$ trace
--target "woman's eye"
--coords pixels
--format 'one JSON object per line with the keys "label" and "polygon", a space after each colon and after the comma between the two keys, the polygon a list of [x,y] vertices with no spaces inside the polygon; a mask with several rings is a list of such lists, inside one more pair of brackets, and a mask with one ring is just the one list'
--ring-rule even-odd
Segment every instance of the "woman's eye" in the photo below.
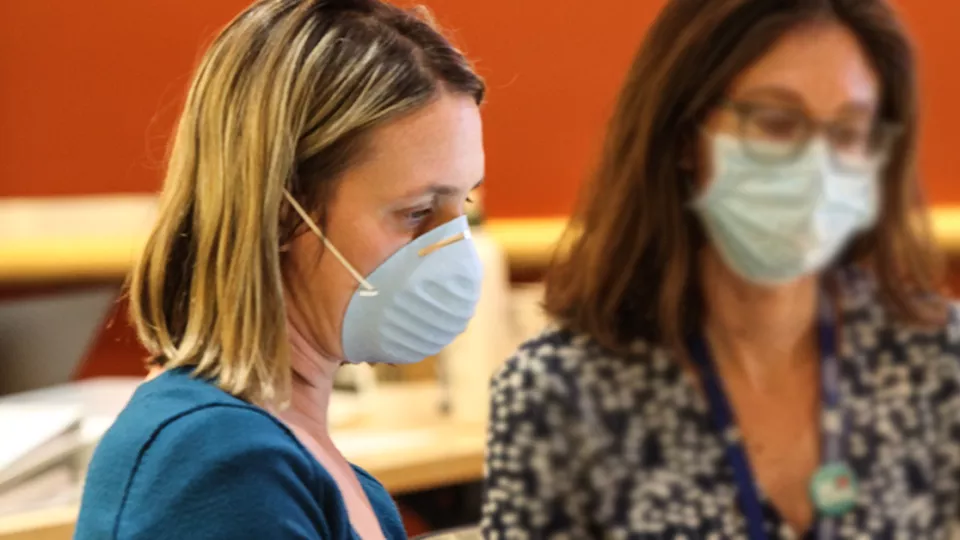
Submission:
{"label": "woman's eye", "polygon": [[803,123],[793,116],[782,114],[766,114],[762,115],[757,115],[753,120],[756,130],[769,138],[780,139],[793,139],[799,136],[803,130]]}
{"label": "woman's eye", "polygon": [[405,220],[409,226],[414,227],[418,226],[433,214],[433,207],[423,207],[414,209],[408,210],[404,216]]}

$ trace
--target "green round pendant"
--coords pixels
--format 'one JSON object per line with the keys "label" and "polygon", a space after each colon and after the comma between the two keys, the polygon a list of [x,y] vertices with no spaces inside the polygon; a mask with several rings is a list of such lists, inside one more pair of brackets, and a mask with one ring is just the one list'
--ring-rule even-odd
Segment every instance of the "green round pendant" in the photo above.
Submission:
{"label": "green round pendant", "polygon": [[813,476],[810,483],[810,490],[812,501],[815,507],[821,514],[832,517],[844,514],[854,507],[856,503],[858,487],[855,475],[851,468],[844,463],[832,463],[820,467]]}

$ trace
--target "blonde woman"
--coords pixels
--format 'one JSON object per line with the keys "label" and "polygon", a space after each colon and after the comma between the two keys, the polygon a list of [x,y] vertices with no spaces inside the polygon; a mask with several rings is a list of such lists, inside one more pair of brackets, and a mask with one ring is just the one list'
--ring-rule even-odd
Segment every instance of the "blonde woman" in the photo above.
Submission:
{"label": "blonde woman", "polygon": [[77,539],[279,539],[404,538],[397,511],[385,489],[368,474],[347,462],[331,441],[325,417],[336,369],[344,362],[412,363],[437,352],[465,328],[479,294],[481,270],[463,213],[463,202],[485,174],[479,108],[485,87],[461,55],[423,17],[371,0],[263,0],[252,5],[225,29],[206,54],[193,81],[173,146],[158,219],[130,283],[131,313],[144,345],[155,355],[153,377],[140,388],[100,444],[91,464],[76,532]]}

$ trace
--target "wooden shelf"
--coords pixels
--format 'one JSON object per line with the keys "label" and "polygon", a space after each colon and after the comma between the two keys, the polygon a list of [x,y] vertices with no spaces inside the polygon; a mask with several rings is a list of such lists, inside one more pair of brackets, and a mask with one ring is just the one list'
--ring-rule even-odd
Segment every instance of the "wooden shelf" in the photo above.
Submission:
{"label": "wooden shelf", "polygon": [[[18,199],[0,200],[0,284],[37,283],[59,283],[88,280],[120,280],[127,274],[137,255],[156,211],[156,198],[152,196],[130,195],[126,196],[88,197],[42,200]],[[565,216],[538,218],[491,219],[484,226],[485,230],[501,244],[513,268],[540,269],[548,264],[566,223]],[[932,209],[932,220],[938,240],[948,253],[960,253],[960,206],[943,206]]]}
{"label": "wooden shelf", "polygon": [[0,284],[37,283],[58,283],[75,281],[123,279],[135,260],[156,213],[156,198],[152,196],[119,195],[115,196],[47,199],[12,199],[0,200]]}

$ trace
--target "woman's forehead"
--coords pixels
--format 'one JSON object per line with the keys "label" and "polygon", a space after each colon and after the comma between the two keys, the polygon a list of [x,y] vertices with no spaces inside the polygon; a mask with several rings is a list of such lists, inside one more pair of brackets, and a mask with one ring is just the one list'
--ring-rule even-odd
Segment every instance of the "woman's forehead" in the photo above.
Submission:
{"label": "woman's forehead", "polygon": [[371,183],[369,188],[392,197],[429,191],[449,191],[467,193],[483,178],[485,165],[480,110],[470,97],[444,94],[423,108],[374,130],[368,140],[368,150],[355,169],[355,178]]}
{"label": "woman's forehead", "polygon": [[759,96],[784,101],[793,101],[803,106],[815,116],[828,118],[852,104],[875,109],[881,94],[879,78],[854,34],[840,24],[821,24],[798,28],[786,34],[765,54],[736,79],[730,89],[729,96],[734,99]]}

